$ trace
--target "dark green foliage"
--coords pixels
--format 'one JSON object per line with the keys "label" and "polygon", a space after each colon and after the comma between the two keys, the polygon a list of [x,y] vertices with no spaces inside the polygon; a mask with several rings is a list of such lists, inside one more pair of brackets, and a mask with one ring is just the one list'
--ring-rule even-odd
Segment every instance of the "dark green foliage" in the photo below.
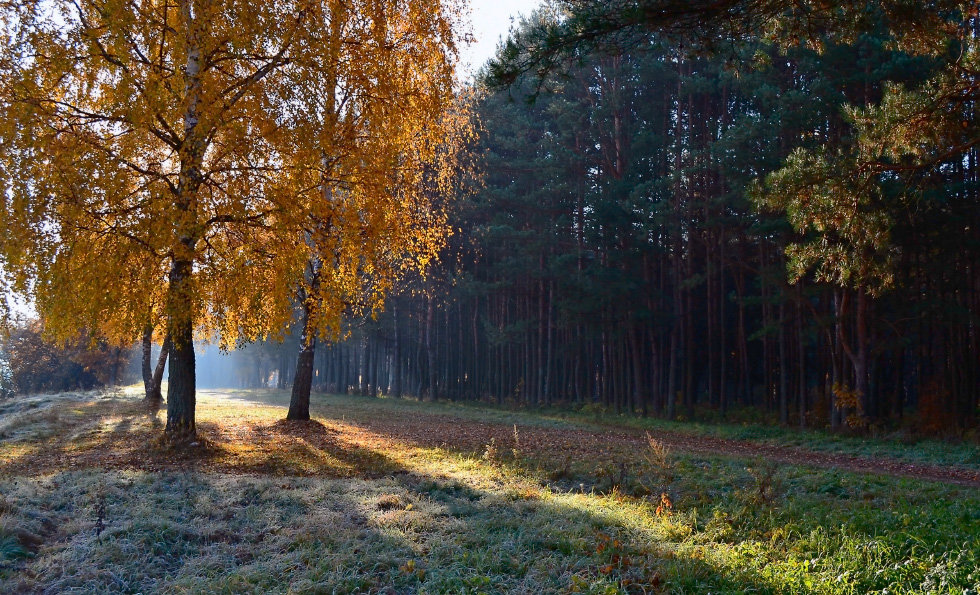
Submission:
{"label": "dark green foliage", "polygon": [[516,31],[507,41],[501,51],[488,65],[489,80],[496,85],[510,86],[522,78],[534,78],[539,84],[549,76],[563,71],[582,56],[620,51],[642,45],[651,33],[661,35],[677,44],[696,47],[700,51],[722,54],[733,51],[741,41],[762,38],[785,48],[804,45],[821,50],[827,42],[851,42],[864,33],[884,30],[896,38],[904,49],[922,53],[941,53],[946,50],[945,37],[963,15],[976,16],[973,2],[961,0],[932,0],[928,2],[909,2],[905,0],[887,0],[871,3],[829,0],[557,0],[549,4],[560,17],[534,22]]}
{"label": "dark green foliage", "polygon": [[[976,25],[956,5],[750,2],[678,3],[651,1],[636,3],[573,2],[550,6],[521,24],[496,63],[547,66],[505,89],[485,88],[477,109],[484,132],[475,151],[483,159],[484,187],[450,210],[455,233],[438,268],[395,298],[391,312],[356,328],[351,338],[317,361],[316,383],[333,390],[407,394],[536,406],[552,405],[688,419],[748,410],[757,422],[870,430],[902,426],[914,433],[964,433],[977,425],[980,339],[980,210],[976,121],[969,89],[978,68]],[[690,27],[703,11],[720,10],[736,27]],[[552,56],[543,34],[559,45],[577,25],[581,35]],[[666,33],[652,31],[652,9],[664,10]],[[711,50],[678,41],[682,30]]]}

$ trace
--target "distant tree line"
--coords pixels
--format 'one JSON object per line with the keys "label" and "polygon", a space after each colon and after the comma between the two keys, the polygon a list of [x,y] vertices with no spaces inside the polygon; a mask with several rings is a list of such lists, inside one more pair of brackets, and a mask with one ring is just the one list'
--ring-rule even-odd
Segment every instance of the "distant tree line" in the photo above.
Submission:
{"label": "distant tree line", "polygon": [[130,367],[133,356],[133,349],[109,345],[105,340],[92,340],[90,336],[84,333],[75,341],[60,344],[44,339],[42,321],[33,320],[14,324],[0,341],[0,398],[21,394],[83,390],[115,385],[134,380]]}
{"label": "distant tree line", "polygon": [[[456,205],[450,223],[457,230],[437,269],[390,300],[386,313],[357,327],[346,342],[318,351],[314,384],[324,389],[490,401],[532,406],[596,404],[618,412],[692,418],[707,410],[723,415],[733,407],[753,407],[786,424],[836,427],[907,424],[928,433],[974,427],[980,402],[980,209],[974,99],[929,104],[931,92],[949,80],[952,61],[976,58],[975,22],[967,21],[971,31],[941,54],[899,51],[887,27],[872,27],[845,43],[826,37],[819,46],[780,48],[760,40],[728,45],[733,53],[702,53],[647,33],[639,46],[576,54],[561,71],[484,93],[478,111],[484,133],[476,152],[485,156],[485,185],[469,199]],[[901,125],[930,149],[895,149]],[[930,130],[909,128],[915,100]],[[539,12],[517,35],[555,17]]]}

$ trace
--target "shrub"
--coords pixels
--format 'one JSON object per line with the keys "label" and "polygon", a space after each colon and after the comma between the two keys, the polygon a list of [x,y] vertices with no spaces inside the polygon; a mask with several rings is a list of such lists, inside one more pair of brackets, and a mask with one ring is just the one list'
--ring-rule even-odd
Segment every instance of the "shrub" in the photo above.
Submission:
{"label": "shrub", "polygon": [[71,390],[85,390],[116,383],[124,370],[130,356],[130,350],[107,345],[104,341],[93,340],[84,334],[74,343],[59,346],[46,341],[43,336],[43,324],[36,320],[18,326],[12,329],[3,347],[6,370],[0,374],[9,376],[9,385],[0,378],[0,384],[12,393],[27,394],[45,392],[59,392]]}

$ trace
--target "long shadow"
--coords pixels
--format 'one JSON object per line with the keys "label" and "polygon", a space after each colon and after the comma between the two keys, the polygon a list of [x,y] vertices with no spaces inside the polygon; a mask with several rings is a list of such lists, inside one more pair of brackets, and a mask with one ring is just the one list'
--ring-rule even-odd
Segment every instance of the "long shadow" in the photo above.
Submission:
{"label": "long shadow", "polygon": [[45,417],[31,421],[35,427],[45,427],[42,438],[0,442],[0,476],[52,473],[68,467],[81,469],[92,468],[108,469],[213,471],[285,476],[358,477],[371,478],[381,476],[392,470],[392,464],[379,456],[378,452],[341,438],[340,433],[318,421],[296,422],[281,420],[271,423],[244,419],[230,427],[209,420],[198,422],[198,441],[194,446],[176,449],[160,444],[162,425],[159,415],[148,414],[141,402],[127,399],[107,399],[84,403],[69,403],[70,410],[46,412]]}
{"label": "long shadow", "polygon": [[[261,565],[263,558],[312,543],[317,547],[362,550],[347,562],[355,567],[329,584],[338,591],[363,592],[391,587],[397,592],[459,592],[464,590],[494,592],[525,592],[530,581],[547,592],[567,592],[576,580],[607,583],[629,593],[661,589],[673,579],[667,573],[695,576],[718,592],[767,591],[765,582],[736,578],[702,560],[692,558],[661,563],[668,550],[660,547],[652,530],[635,538],[636,529],[587,509],[543,500],[531,493],[487,491],[450,477],[440,477],[406,466],[377,449],[357,445],[319,421],[246,424],[245,434],[236,438],[250,443],[245,451],[237,450],[235,440],[222,440],[221,429],[204,424],[202,434],[208,438],[202,446],[177,453],[151,447],[160,422],[145,417],[139,409],[95,404],[84,411],[93,418],[120,418],[84,441],[84,452],[66,436],[46,442],[41,450],[16,464],[0,465],[0,481],[56,473],[52,486],[67,485],[86,467],[101,475],[105,496],[89,495],[60,513],[66,518],[83,514],[105,525],[104,535],[74,566],[109,570],[122,590],[144,590],[157,581],[189,580],[194,560],[217,548],[237,561],[225,572],[238,573],[244,565]],[[113,560],[108,552],[113,539],[154,553],[144,569],[136,571]],[[207,494],[225,494],[230,488],[234,496],[215,522],[213,510],[205,520],[194,510]],[[292,532],[287,538],[279,538],[272,527],[248,527],[245,520],[272,517],[288,523]],[[127,524],[92,516],[100,497],[105,499],[101,509],[136,515],[152,513]],[[138,480],[155,486],[142,492],[130,490],[121,470],[147,470]],[[319,500],[289,495],[301,485],[315,491],[321,484],[337,487]],[[605,534],[624,536],[616,558],[601,548]],[[45,551],[57,552],[77,538],[71,534],[54,534]],[[279,576],[269,583],[257,575],[258,587],[283,591],[290,577]],[[578,529],[575,537],[562,530],[570,524]],[[323,526],[326,513],[334,528]],[[63,472],[67,462],[75,471]],[[329,504],[325,513],[318,503]]]}
{"label": "long shadow", "polygon": [[250,443],[251,448],[243,450],[234,448],[231,443],[214,440],[198,460],[204,463],[211,462],[240,472],[303,476],[376,478],[397,471],[398,467],[388,458],[379,452],[342,439],[341,433],[316,420],[304,421],[281,420],[271,423],[256,423],[247,425],[247,433],[239,438]]}
{"label": "long shadow", "polygon": [[[61,514],[90,520],[74,524],[88,533],[98,522],[106,525],[99,539],[75,554],[65,553],[79,538],[77,534],[55,534],[42,551],[72,559],[75,576],[67,577],[51,571],[37,575],[58,579],[61,588],[92,586],[82,582],[93,568],[114,577],[119,591],[140,591],[164,583],[195,591],[218,589],[225,580],[248,578],[248,591],[420,592],[528,592],[532,584],[537,592],[569,592],[578,582],[604,584],[628,593],[663,591],[691,576],[713,592],[771,592],[763,581],[737,578],[701,559],[679,559],[658,543],[652,531],[638,536],[635,527],[611,520],[584,507],[566,506],[529,494],[491,492],[452,478],[440,477],[405,467],[381,452],[343,447],[328,428],[315,424],[280,424],[283,435],[298,437],[354,466],[369,461],[371,469],[347,479],[173,472],[145,473],[135,480],[145,488],[134,490],[132,478],[119,470],[97,471],[100,485]],[[151,555],[137,571],[112,555],[112,551],[147,551]],[[230,559],[235,561],[198,577],[197,560]],[[308,567],[292,562],[276,563],[276,558],[295,551],[309,552],[300,557]],[[72,486],[71,473],[59,473],[48,485]],[[283,468],[275,460],[248,466],[250,470]],[[94,512],[101,496],[110,512],[104,520]],[[318,560],[335,560],[339,554],[342,567],[327,570]],[[33,561],[24,561],[22,580],[38,570]],[[612,538],[623,541],[615,551],[601,549]],[[282,575],[283,563],[294,570]],[[206,464],[189,470],[207,471]],[[47,564],[42,554],[36,564]]]}
{"label": "long shadow", "polygon": [[[732,544],[749,543],[770,530],[779,530],[779,525],[791,526],[802,535],[839,531],[861,537],[870,543],[901,543],[916,535],[894,524],[891,512],[909,504],[926,509],[945,498],[963,498],[957,490],[947,492],[938,484],[903,486],[898,492],[908,494],[911,500],[904,505],[894,503],[890,486],[897,480],[890,478],[854,476],[832,472],[792,472],[786,486],[767,491],[754,484],[768,482],[764,472],[745,470],[744,465],[754,466],[761,462],[750,458],[689,456],[685,457],[688,467],[705,468],[718,467],[727,478],[711,484],[706,494],[703,486],[694,485],[684,509],[696,508],[709,512],[715,510],[727,518],[737,519]],[[469,456],[478,456],[491,438],[497,438],[497,446],[505,452],[511,443],[501,440],[511,434],[511,427],[498,423],[466,422],[465,426],[451,428],[451,438],[415,431],[412,426],[426,425],[444,416],[429,416],[422,412],[414,418],[405,419],[397,412],[388,411],[387,402],[365,398],[353,408],[347,407],[347,399],[339,400],[337,411],[331,411],[332,403],[320,397],[314,400],[313,412],[335,420],[354,411],[355,418],[346,417],[343,423],[386,435],[410,447],[435,447]],[[700,592],[712,585],[711,591],[743,592],[758,587],[762,592],[773,591],[772,583],[750,572],[733,573],[704,561],[693,555],[673,557],[668,565],[673,575],[692,577],[686,588],[673,581],[671,590],[692,589],[691,584],[701,584],[692,592]],[[949,545],[936,546],[937,556],[946,549],[959,549],[964,541],[976,538],[976,534],[948,519],[937,509],[927,513],[949,530],[941,541]],[[541,458],[560,461],[555,445],[544,444]],[[271,404],[286,396],[271,391],[254,401]],[[773,526],[756,517],[774,516],[783,520]],[[797,498],[795,493],[820,493],[817,501],[812,496]],[[731,468],[736,468],[742,478],[731,478]],[[384,420],[386,411],[399,419]],[[611,482],[608,478],[598,486],[608,488]],[[633,451],[633,458],[643,457],[641,451]],[[445,479],[429,478],[425,480],[446,483]],[[522,443],[531,450],[540,445]],[[479,493],[480,500],[488,493]],[[706,548],[715,547],[708,541]],[[571,484],[579,483],[579,476]]]}
{"label": "long shadow", "polygon": [[38,474],[56,471],[67,466],[92,467],[102,466],[100,458],[108,457],[107,461],[127,459],[140,452],[145,452],[153,428],[159,427],[159,421],[148,418],[141,407],[131,400],[109,398],[88,402],[73,401],[55,404],[52,408],[22,422],[21,431],[32,430],[33,436],[0,440],[0,447],[15,454],[4,456],[0,464],[0,476],[27,472]]}
{"label": "long shadow", "polygon": [[[262,558],[313,544],[328,558],[336,548],[362,551],[344,563],[354,565],[348,578],[318,585],[315,572],[309,590],[327,586],[340,592],[364,592],[393,586],[396,592],[522,591],[532,576],[538,585],[553,571],[551,592],[567,592],[580,581],[605,583],[626,592],[777,592],[767,579],[752,571],[734,572],[693,555],[679,555],[653,528],[627,522],[567,498],[546,498],[505,485],[501,490],[483,489],[452,477],[440,476],[404,464],[377,448],[357,444],[339,427],[358,425],[334,419],[329,422],[245,421],[230,429],[215,423],[201,423],[202,445],[177,451],[152,447],[160,429],[158,418],[145,418],[138,408],[107,407],[97,403],[84,410],[87,415],[120,418],[84,442],[83,453],[65,434],[42,443],[39,451],[0,465],[0,484],[5,476],[21,479],[45,472],[59,473],[69,461],[74,469],[107,469],[106,475],[123,485],[117,470],[144,470],[143,478],[176,500],[155,502],[149,509],[169,510],[174,522],[161,529],[153,517],[145,520],[157,542],[135,530],[118,534],[177,562],[152,562],[146,580],[179,580],[187,564],[216,547],[236,560],[236,567],[222,572],[237,573],[240,566],[262,565]],[[225,494],[229,480],[235,493],[226,511],[196,520],[196,502],[209,493]],[[271,528],[248,528],[246,520],[271,516],[289,521],[292,533],[282,538]],[[431,446],[440,438],[394,432],[393,438],[407,446]],[[121,488],[110,493],[109,506],[147,508]],[[284,590],[290,578],[273,574],[274,583],[256,575],[257,589]],[[804,533],[819,525],[801,517],[799,530]],[[148,589],[134,574],[131,591]],[[311,496],[293,496],[299,485],[315,493]],[[471,455],[482,436],[461,450]],[[111,560],[89,559],[87,565],[114,564]],[[423,575],[405,565],[415,559]],[[191,528],[171,529],[190,518]],[[832,520],[844,522],[848,514],[841,512]],[[332,534],[329,524],[348,537]],[[313,411],[325,413],[322,402]]]}

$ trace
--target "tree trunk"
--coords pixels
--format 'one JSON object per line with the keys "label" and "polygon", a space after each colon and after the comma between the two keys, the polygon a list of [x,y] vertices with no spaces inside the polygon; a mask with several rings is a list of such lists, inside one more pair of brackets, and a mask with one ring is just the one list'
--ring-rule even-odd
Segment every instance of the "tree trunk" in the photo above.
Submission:
{"label": "tree trunk", "polygon": [[677,363],[678,339],[679,335],[678,322],[675,321],[670,337],[669,346],[670,351],[669,353],[668,374],[666,402],[666,415],[667,419],[672,420],[676,418],[677,376]]}
{"label": "tree trunk", "polygon": [[175,200],[179,215],[174,258],[169,275],[167,299],[168,333],[172,341],[168,379],[167,420],[164,437],[171,444],[191,443],[196,440],[195,409],[196,405],[196,376],[193,337],[195,318],[193,288],[193,261],[199,232],[196,228],[196,196],[203,179],[201,169],[208,142],[206,134],[198,130],[199,118],[198,110],[202,93],[201,70],[201,51],[191,2],[184,0],[179,5],[187,30],[186,62],[183,69],[185,104],[183,117],[184,139],[180,159],[180,172]]}
{"label": "tree trunk", "polygon": [[425,323],[424,338],[427,369],[427,386],[429,398],[434,401],[436,397],[436,392],[435,347],[433,339],[434,327],[434,299],[431,295],[427,297],[427,306]]}
{"label": "tree trunk", "polygon": [[798,400],[799,422],[801,430],[806,427],[808,406],[807,401],[806,347],[805,342],[802,304],[803,298],[802,292],[798,287],[797,292],[797,324],[798,346],[797,352],[798,362]]}
{"label": "tree trunk", "polygon": [[789,414],[788,363],[786,339],[786,319],[785,296],[783,296],[779,306],[779,328],[778,339],[779,343],[778,347],[779,367],[779,388],[778,401],[780,425],[787,426],[789,419]]}
{"label": "tree trunk", "polygon": [[164,372],[167,364],[169,354],[172,347],[172,342],[169,333],[164,339],[152,377],[152,381],[156,392],[162,402],[161,386]]}
{"label": "tree trunk", "polygon": [[161,387],[162,378],[170,347],[170,339],[168,335],[163,344],[155,367],[151,369],[152,339],[153,327],[147,324],[142,339],[142,373],[145,391],[144,402],[151,411],[158,411],[163,402]]}
{"label": "tree trunk", "polygon": [[635,325],[630,328],[629,332],[633,377],[633,401],[630,407],[632,413],[639,411],[644,418],[647,414],[645,383],[643,373],[643,367],[641,361],[641,343],[640,332]]}
{"label": "tree trunk", "polygon": [[549,280],[548,293],[547,318],[547,331],[546,338],[547,342],[545,354],[544,386],[543,391],[544,405],[551,405],[552,381],[553,338],[554,326],[554,307],[553,303],[554,291],[554,282]]}
{"label": "tree trunk", "polygon": [[316,341],[315,332],[311,328],[310,305],[308,301],[304,301],[303,312],[303,327],[299,353],[292,388],[290,402],[286,420],[301,420],[305,421],[310,419],[309,409]]}
{"label": "tree trunk", "polygon": [[158,400],[154,394],[152,382],[153,378],[151,366],[153,326],[148,324],[144,328],[142,336],[142,352],[141,369],[145,392],[144,403],[152,410],[158,410],[162,397]]}
{"label": "tree trunk", "polygon": [[856,322],[856,355],[854,359],[855,379],[855,386],[861,407],[861,413],[866,419],[870,419],[874,413],[872,409],[869,379],[869,347],[867,318],[868,304],[867,292],[863,289],[859,289],[857,293]]}
{"label": "tree trunk", "polygon": [[192,266],[190,260],[175,260],[170,275],[169,305],[170,315],[169,324],[172,341],[168,381],[166,440],[174,444],[193,442],[196,438],[195,413],[196,404],[195,385],[196,381],[195,358],[193,339],[193,317],[190,310],[189,284]]}
{"label": "tree trunk", "polygon": [[397,299],[392,301],[393,313],[394,336],[393,357],[393,361],[392,365],[393,371],[391,393],[396,398],[402,398],[402,385],[401,362],[402,357],[401,350],[401,337],[400,322],[398,312],[398,305]]}

